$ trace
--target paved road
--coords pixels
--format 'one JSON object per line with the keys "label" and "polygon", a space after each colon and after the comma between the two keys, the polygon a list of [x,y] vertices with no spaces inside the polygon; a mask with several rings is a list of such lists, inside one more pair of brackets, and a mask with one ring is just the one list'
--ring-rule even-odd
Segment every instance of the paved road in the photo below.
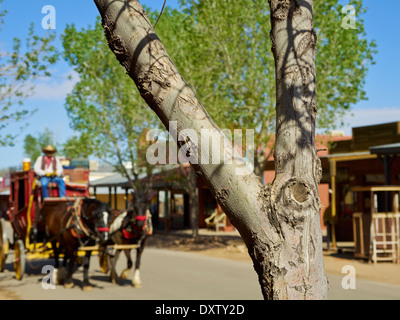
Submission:
{"label": "paved road", "polygon": [[[47,263],[51,265],[52,261],[36,261],[32,264],[27,266],[27,273],[22,281],[15,280],[11,264],[7,264],[7,270],[0,274],[0,286],[13,293],[12,298],[29,299],[51,299],[55,300],[80,299],[92,299],[123,300],[127,299],[140,300],[258,300],[262,299],[256,275],[249,261],[236,261],[209,257],[198,254],[151,248],[147,248],[143,254],[141,276],[143,284],[141,289],[133,288],[126,279],[119,285],[113,285],[108,282],[108,277],[100,272],[97,257],[92,258],[90,272],[91,281],[94,286],[93,290],[89,292],[83,292],[80,287],[82,278],[82,268],[78,269],[74,275],[75,287],[71,289],[65,289],[61,286],[57,286],[55,290],[46,290],[42,288],[42,280],[44,276],[41,272],[42,267]],[[341,288],[342,276],[329,275],[330,287],[329,299],[400,299],[400,286],[397,286],[356,279],[356,290],[345,290]],[[118,270],[121,271],[125,265],[125,259],[122,254],[118,264]],[[3,297],[0,291],[0,299],[5,296],[3,290]],[[7,261],[11,261],[12,257],[9,257]]]}

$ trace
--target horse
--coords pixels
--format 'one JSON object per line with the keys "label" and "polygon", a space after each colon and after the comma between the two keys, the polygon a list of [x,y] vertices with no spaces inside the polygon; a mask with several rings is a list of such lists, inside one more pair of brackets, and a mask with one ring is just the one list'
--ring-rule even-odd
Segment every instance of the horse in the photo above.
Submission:
{"label": "horse", "polygon": [[[141,256],[145,247],[147,237],[152,234],[152,225],[150,212],[146,209],[145,214],[138,214],[136,210],[131,209],[123,212],[114,211],[112,215],[112,221],[110,227],[110,234],[112,242],[117,245],[137,245],[135,267],[131,282],[134,287],[141,288],[140,269]],[[121,274],[121,279],[129,279],[133,264],[131,257],[131,249],[117,249],[110,253],[109,251],[111,269],[110,274],[110,282],[117,283],[119,279],[116,270],[116,263],[121,252],[124,251],[127,259],[127,267]]]}
{"label": "horse", "polygon": [[[64,255],[63,267],[65,267],[68,260],[68,268],[64,284],[64,288],[71,288],[75,285],[72,280],[73,269],[75,264],[79,247],[86,246],[92,246],[96,244],[105,245],[110,239],[109,235],[110,209],[108,205],[98,200],[89,198],[77,198],[76,202],[63,203],[57,206],[46,216],[46,234],[53,247],[55,263],[55,274],[56,279],[59,266],[59,256],[63,251]],[[92,287],[89,282],[88,271],[91,251],[87,251],[83,260],[83,268],[84,272],[83,281],[83,290],[88,292]]]}

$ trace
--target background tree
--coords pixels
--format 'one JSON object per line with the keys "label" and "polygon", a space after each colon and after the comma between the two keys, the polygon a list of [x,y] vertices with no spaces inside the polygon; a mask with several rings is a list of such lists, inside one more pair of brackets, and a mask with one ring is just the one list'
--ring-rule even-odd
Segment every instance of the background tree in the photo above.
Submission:
{"label": "background tree", "polygon": [[[198,175],[202,176],[231,221],[239,231],[247,247],[257,273],[264,299],[315,299],[327,297],[327,281],[323,266],[322,241],[319,213],[320,206],[317,186],[321,175],[321,166],[315,150],[316,90],[315,61],[316,39],[313,23],[313,1],[286,1],[270,0],[272,50],[275,58],[276,92],[276,143],[275,156],[276,178],[271,185],[263,186],[255,175],[239,175],[237,169],[243,169],[243,159],[236,156],[236,162],[215,164],[201,163],[202,142],[196,144],[195,135],[201,136],[201,129],[210,129],[216,138],[227,139],[209,115],[173,64],[138,1],[114,0],[95,0],[110,48],[135,83],[145,101],[167,127],[170,121],[176,121],[178,130],[177,145],[184,146],[193,158],[192,165]],[[233,147],[220,149],[221,157],[235,153]]]}
{"label": "background tree", "polygon": [[368,100],[364,89],[365,79],[370,66],[375,63],[373,57],[377,53],[375,40],[368,41],[366,35],[363,16],[367,10],[363,5],[363,0],[350,1],[356,12],[356,29],[345,29],[341,27],[343,18],[348,14],[342,11],[344,2],[337,0],[330,0],[326,1],[314,1],[314,24],[317,37],[316,72],[318,79],[318,86],[317,95],[318,105],[317,128],[328,130],[334,129],[343,124],[343,116],[351,111],[351,106],[362,100]]}
{"label": "background tree", "polygon": [[54,134],[50,129],[46,128],[45,129],[42,133],[40,133],[36,136],[29,134],[25,137],[24,142],[24,152],[26,156],[30,158],[33,162],[42,154],[42,148],[43,148],[50,144],[53,145],[55,144]]}
{"label": "background tree", "polygon": [[45,130],[35,136],[30,134],[26,135],[24,139],[24,152],[27,157],[34,161],[42,154],[42,148],[50,144],[56,146],[59,155],[63,155],[65,158],[74,159],[87,159],[93,152],[90,140],[86,138],[85,134],[78,136],[73,136],[67,139],[65,143],[61,144],[56,144],[54,134],[49,128],[45,128]]}
{"label": "background tree", "polygon": [[[55,33],[50,34],[40,37],[34,33],[34,27],[32,23],[24,46],[19,38],[14,38],[13,43],[13,49],[9,52],[4,51],[0,53],[0,146],[13,145],[13,140],[17,134],[4,134],[4,131],[10,123],[20,121],[27,118],[34,111],[29,111],[23,108],[23,101],[33,95],[35,86],[34,81],[40,77],[45,77],[50,76],[49,67],[57,61],[58,54],[56,49],[52,44],[55,38]],[[3,10],[0,12],[1,24],[4,23],[4,18],[7,12]],[[0,0],[0,7],[3,1]]]}
{"label": "background tree", "polygon": [[90,140],[84,132],[83,134],[74,136],[68,138],[66,142],[62,144],[61,148],[63,153],[66,158],[73,159],[88,159],[90,155],[94,154],[94,148]]}

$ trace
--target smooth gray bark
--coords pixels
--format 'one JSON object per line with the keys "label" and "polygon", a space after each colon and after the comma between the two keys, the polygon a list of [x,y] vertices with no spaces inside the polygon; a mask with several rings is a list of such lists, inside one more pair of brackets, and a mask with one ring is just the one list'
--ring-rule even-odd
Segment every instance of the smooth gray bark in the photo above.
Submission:
{"label": "smooth gray bark", "polygon": [[[225,136],[211,118],[177,70],[154,31],[141,5],[135,0],[94,0],[102,17],[103,27],[111,49],[136,84],[142,96],[168,129],[169,121],[177,121],[178,147],[185,146],[195,172],[203,178],[234,226],[238,229],[247,247],[260,281],[261,289],[265,299],[321,299],[327,297],[327,286],[322,257],[322,241],[319,218],[318,178],[320,171],[313,140],[315,119],[310,111],[315,105],[315,79],[313,61],[315,38],[312,29],[312,2],[300,1],[271,1],[274,19],[272,35],[277,72],[277,144],[275,152],[277,175],[272,185],[263,186],[254,174],[243,175],[243,160],[236,156],[239,161],[217,164],[200,163],[202,146],[200,137],[202,128],[212,130],[214,138],[224,141]],[[225,149],[220,147],[220,159],[229,158],[234,152],[232,148]],[[296,8],[296,15],[289,15],[287,8]],[[293,35],[293,31],[301,34],[300,41]],[[300,47],[301,55],[295,54]],[[284,9],[281,18],[280,7]],[[299,72],[294,69],[296,62]],[[296,27],[290,26],[292,20]],[[304,56],[305,62],[299,62]],[[302,93],[295,91],[302,88]]]}

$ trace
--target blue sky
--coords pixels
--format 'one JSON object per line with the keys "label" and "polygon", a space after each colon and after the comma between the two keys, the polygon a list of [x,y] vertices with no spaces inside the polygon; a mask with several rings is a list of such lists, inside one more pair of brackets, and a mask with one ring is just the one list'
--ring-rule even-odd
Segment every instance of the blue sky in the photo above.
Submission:
{"label": "blue sky", "polygon": [[[398,19],[398,12],[400,12],[400,0],[365,0],[364,4],[370,9],[364,17],[366,30],[368,39],[375,39],[378,46],[378,53],[375,57],[376,64],[371,67],[366,79],[365,90],[369,99],[353,106],[353,116],[346,117],[345,121],[348,125],[340,129],[344,130],[346,134],[351,134],[351,127],[396,121],[400,121],[400,100],[398,96],[400,85],[397,76],[400,72],[400,66],[397,62],[400,50]],[[0,148],[0,169],[5,167],[19,165],[24,157],[23,148],[23,139],[28,134],[36,135],[41,132],[47,127],[55,133],[55,143],[61,143],[75,133],[69,128],[69,121],[64,106],[65,97],[72,88],[77,76],[71,73],[69,66],[61,61],[52,69],[54,76],[50,79],[38,81],[34,96],[25,102],[25,108],[30,109],[38,108],[35,115],[29,119],[29,125],[20,133],[15,142],[15,147]],[[0,8],[8,11],[0,35],[0,51],[10,50],[14,36],[25,40],[31,21],[35,24],[37,33],[44,35],[45,31],[41,28],[42,19],[46,15],[41,13],[44,5],[52,5],[56,10],[56,32],[60,46],[59,37],[67,24],[73,23],[79,28],[94,24],[98,13],[93,1],[89,0],[13,0],[4,0]],[[142,4],[160,10],[164,0],[141,0]],[[167,6],[178,7],[178,0],[167,0]],[[9,126],[10,131],[19,132],[21,124]],[[72,79],[68,79],[68,75],[72,75]],[[350,1],[344,3],[352,4]]]}

